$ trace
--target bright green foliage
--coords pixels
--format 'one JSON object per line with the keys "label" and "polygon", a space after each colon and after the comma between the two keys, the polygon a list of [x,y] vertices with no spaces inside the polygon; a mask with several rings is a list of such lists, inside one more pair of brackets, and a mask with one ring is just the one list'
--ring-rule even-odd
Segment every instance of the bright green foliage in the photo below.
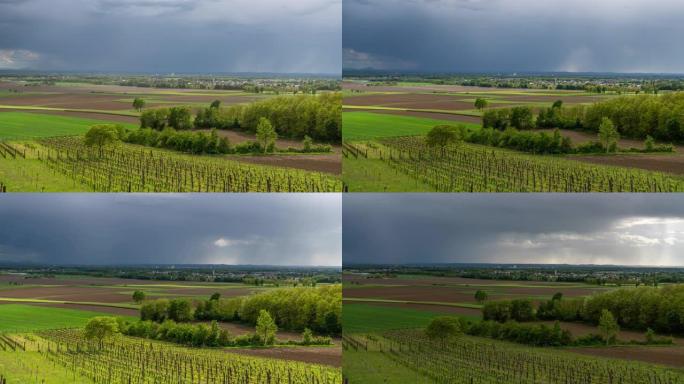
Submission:
{"label": "bright green foliage", "polygon": [[256,326],[256,334],[260,340],[263,345],[272,345],[275,339],[276,334],[278,329],[274,321],[268,311],[260,310],[259,315],[257,319]]}
{"label": "bright green foliage", "polygon": [[612,121],[608,118],[604,117],[599,128],[598,136],[601,143],[607,152],[615,152],[617,149],[617,143],[621,137],[615,128]]}
{"label": "bright green foliage", "polygon": [[134,109],[135,109],[138,111],[142,111],[142,110],[145,106],[145,100],[139,97],[136,97],[133,101],[132,105]]}
{"label": "bright green foliage", "polygon": [[481,110],[487,107],[488,103],[488,102],[486,99],[478,97],[475,101],[474,104],[475,108],[476,108],[479,110]]}
{"label": "bright green foliage", "polygon": [[135,290],[132,296],[132,298],[136,303],[140,304],[145,298],[146,297],[145,292],[144,292],[140,290]]}
{"label": "bright green foliage", "polygon": [[277,140],[278,136],[271,123],[268,119],[261,117],[256,129],[256,135],[257,141],[260,145],[264,153],[269,152],[273,152],[275,147],[275,141]]}
{"label": "bright green foliage", "polygon": [[620,329],[618,324],[613,315],[609,310],[604,309],[599,320],[598,328],[601,332],[603,337],[606,341],[606,344],[611,344],[615,343],[617,335]]}
{"label": "bright green foliage", "polygon": [[482,303],[487,299],[488,295],[486,292],[486,291],[481,290],[477,290],[474,296],[474,297],[478,303]]}
{"label": "bright green foliage", "polygon": [[119,329],[118,324],[115,318],[106,316],[99,316],[91,319],[87,322],[84,331],[84,337],[87,339],[93,339],[100,341],[110,338],[119,333]]}
{"label": "bright green foliage", "polygon": [[460,336],[462,332],[459,320],[457,317],[441,316],[433,319],[428,325],[424,333],[431,339],[449,340]]}

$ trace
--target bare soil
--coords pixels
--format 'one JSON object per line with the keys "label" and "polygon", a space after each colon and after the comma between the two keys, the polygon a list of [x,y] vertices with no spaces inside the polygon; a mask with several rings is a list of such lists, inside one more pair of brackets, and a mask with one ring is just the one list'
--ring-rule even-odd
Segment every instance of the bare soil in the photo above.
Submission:
{"label": "bare soil", "polygon": [[247,163],[272,166],[295,168],[310,171],[328,173],[336,175],[341,175],[342,171],[342,159],[341,154],[335,153],[322,155],[280,155],[258,156],[229,156],[230,159]]}
{"label": "bare soil", "polygon": [[599,347],[571,348],[566,350],[577,353],[586,355],[620,359],[634,361],[640,361],[670,366],[680,368],[684,367],[684,347],[660,346],[616,346],[614,347]]}
{"label": "bare soil", "polygon": [[342,367],[342,349],[340,345],[329,347],[289,347],[263,348],[248,348],[230,349],[226,352],[253,356],[285,360],[298,361],[309,363],[327,365],[337,367]]}

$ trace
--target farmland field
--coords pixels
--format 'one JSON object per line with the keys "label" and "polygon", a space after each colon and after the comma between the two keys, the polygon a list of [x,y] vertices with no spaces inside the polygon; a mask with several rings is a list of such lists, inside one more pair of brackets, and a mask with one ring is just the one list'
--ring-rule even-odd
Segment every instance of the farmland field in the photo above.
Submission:
{"label": "farmland field", "polygon": [[[214,346],[191,346],[178,342],[160,341],[127,333],[97,341],[86,336],[84,329],[92,319],[113,318],[130,325],[140,324],[141,307],[159,300],[185,300],[189,303],[205,302],[211,295],[219,295],[226,303],[261,293],[276,292],[289,282],[283,279],[279,284],[252,285],[245,283],[228,283],[145,280],[72,274],[66,275],[46,275],[9,272],[0,274],[0,373],[8,384],[39,382],[49,384],[84,383],[217,383],[222,382],[262,383],[266,382],[340,384],[341,349],[336,338],[330,345],[298,345],[302,334],[286,329],[278,330],[275,345],[257,347],[249,344],[228,347]],[[227,337],[246,340],[254,333],[254,327],[238,320],[218,323]],[[209,321],[197,320],[186,327],[206,327]],[[133,292],[143,292],[145,299],[141,302],[133,300]]]}
{"label": "farmland field", "polygon": [[[212,140],[223,140],[224,149],[220,152],[215,149],[198,151],[187,146],[175,148],[160,155],[159,162],[166,160],[191,171],[201,185],[215,185],[210,191],[253,191],[257,192],[290,191],[316,192],[321,191],[341,191],[341,155],[338,140],[327,138],[335,135],[329,121],[325,133],[308,122],[315,145],[313,150],[303,151],[303,133],[289,133],[292,123],[274,123],[276,131],[283,131],[273,142],[272,153],[253,149],[257,142],[254,129],[241,126],[238,120],[243,110],[254,103],[299,100],[303,102],[325,98],[331,92],[323,92],[319,95],[294,94],[294,86],[285,81],[275,90],[268,92],[250,92],[242,90],[186,89],[168,89],[82,82],[60,82],[40,84],[14,79],[0,79],[0,143],[0,191],[19,192],[128,191],[128,182],[135,184],[135,180],[127,180],[126,187],[116,186],[103,188],[94,176],[58,170],[50,160],[36,156],[24,156],[23,148],[30,147],[44,149],[40,140],[70,137],[78,142],[94,125],[115,124],[122,126],[129,134],[138,131],[146,112],[149,117],[175,108],[189,114],[183,138],[193,133],[197,143],[208,140],[216,122],[194,123],[195,117],[210,109],[227,114],[236,114],[231,127],[218,127]],[[160,171],[148,161],[142,163],[138,177],[143,178]],[[269,188],[275,174],[278,179],[287,180],[288,187]],[[150,189],[159,192],[198,191],[194,188],[169,187],[168,189]],[[121,166],[111,159],[100,159],[99,167],[115,168]],[[225,171],[221,174],[200,168],[201,162]],[[325,110],[326,118],[339,120],[339,111]],[[158,142],[142,140],[135,143],[150,147],[161,147]],[[70,165],[78,164],[85,169],[93,165],[79,159]],[[234,187],[235,178],[252,181]],[[145,106],[137,109],[132,105],[136,99]],[[131,191],[149,191],[146,186]],[[157,130],[175,123],[163,123]],[[21,153],[15,153],[12,148],[22,148]],[[130,141],[121,137],[125,147]]]}
{"label": "farmland field", "polygon": [[[446,316],[459,319],[475,329],[478,323],[486,324],[482,312],[483,302],[476,299],[476,292],[486,292],[488,302],[527,300],[535,307],[557,296],[569,301],[580,300],[619,289],[620,285],[602,285],[574,282],[493,280],[454,276],[446,277],[424,272],[416,275],[402,274],[401,267],[393,267],[394,271],[384,276],[376,269],[350,268],[344,275],[344,376],[351,384],[369,382],[414,383],[617,383],[684,383],[684,339],[676,336],[670,345],[645,345],[644,333],[622,328],[617,335],[618,345],[566,346],[533,346],[509,341],[503,337],[473,336],[471,331],[452,340],[428,338],[425,331],[433,319]],[[558,326],[576,338],[601,333],[596,325],[561,320]],[[527,322],[530,326],[554,326],[553,321],[536,321]],[[406,267],[407,271],[421,271],[418,267]],[[491,274],[498,270],[492,267]]]}
{"label": "farmland field", "polygon": [[[673,192],[684,190],[684,147],[675,143],[670,152],[645,152],[645,141],[623,136],[615,143],[620,150],[615,153],[565,153],[555,154],[525,153],[520,150],[469,142],[451,146],[446,149],[433,150],[425,144],[425,137],[432,128],[439,125],[460,126],[471,136],[482,131],[484,113],[524,108],[535,116],[557,104],[566,111],[584,110],[598,103],[649,96],[620,93],[594,93],[582,91],[528,89],[505,89],[433,84],[422,82],[401,82],[390,85],[374,85],[366,80],[352,79],[344,81],[343,120],[343,180],[345,190],[356,192],[408,191],[471,192]],[[599,140],[595,132],[560,127],[559,134],[573,146],[588,145]],[[549,140],[553,129],[529,129],[529,134],[546,134]],[[484,100],[486,107],[478,109],[474,106],[477,99]]]}

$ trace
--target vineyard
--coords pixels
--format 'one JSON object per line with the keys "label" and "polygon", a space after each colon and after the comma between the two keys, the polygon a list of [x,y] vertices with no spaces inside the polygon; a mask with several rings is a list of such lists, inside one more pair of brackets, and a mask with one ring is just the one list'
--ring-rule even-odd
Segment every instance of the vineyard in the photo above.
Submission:
{"label": "vineyard", "polygon": [[[0,142],[0,158],[15,161],[39,160],[41,164],[55,172],[98,192],[333,192],[341,190],[341,182],[333,175],[287,168],[249,165],[217,157],[184,155],[165,150],[145,148],[126,144],[114,147],[101,148],[85,146],[81,137],[58,137],[23,143]],[[7,182],[0,180],[9,190],[13,187]]]}
{"label": "vineyard", "polygon": [[507,343],[464,336],[454,341],[447,342],[443,340],[434,341],[429,339],[420,330],[389,331],[382,335],[374,334],[358,334],[346,335],[343,341],[344,351],[381,354],[389,360],[401,366],[409,368],[422,376],[421,380],[437,383],[491,384],[496,383],[593,384],[675,384],[684,383],[684,372],[637,362],[628,362],[616,360],[592,358],[556,350],[545,350],[519,346]]}
{"label": "vineyard", "polygon": [[342,151],[345,158],[378,159],[395,170],[430,186],[440,192],[679,192],[684,191],[684,178],[662,173],[635,169],[587,164],[552,156],[540,156],[521,154],[513,151],[470,144],[453,145],[443,149],[427,147],[423,137],[407,137],[383,138],[373,142],[346,142]]}
{"label": "vineyard", "polygon": [[[24,355],[39,354],[43,361],[42,367],[60,367],[71,374],[74,382],[81,382],[85,379],[93,383],[125,383],[129,384],[164,383],[186,383],[190,384],[229,383],[254,384],[260,383],[305,384],[337,384],[342,382],[339,370],[334,368],[298,362],[248,357],[217,350],[183,348],[164,343],[125,337],[98,342],[85,340],[79,330],[50,330],[32,334],[0,335],[0,353],[11,352],[19,359]],[[7,383],[14,383],[9,377]],[[35,381],[51,383],[53,381]]]}

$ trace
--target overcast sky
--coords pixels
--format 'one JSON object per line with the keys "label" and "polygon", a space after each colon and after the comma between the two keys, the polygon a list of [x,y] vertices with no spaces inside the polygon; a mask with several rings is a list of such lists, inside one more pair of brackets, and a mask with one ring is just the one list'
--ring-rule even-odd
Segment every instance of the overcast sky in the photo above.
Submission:
{"label": "overcast sky", "polygon": [[680,44],[684,32],[684,2],[680,0],[391,0],[343,0],[343,20],[344,68],[368,68],[419,71],[470,72],[550,71],[589,72],[665,72],[684,73],[684,45]]}
{"label": "overcast sky", "polygon": [[345,264],[452,263],[606,264],[624,265],[684,266],[684,194],[649,195],[645,194],[375,194],[345,194],[343,201],[343,259]]}
{"label": "overcast sky", "polygon": [[255,264],[319,266],[341,266],[341,198],[339,194],[42,194],[8,194],[0,199],[0,261],[58,264]]}
{"label": "overcast sky", "polygon": [[341,70],[341,34],[342,0],[40,0],[0,0],[0,69],[79,70],[168,73],[173,72],[262,72],[339,74]]}

